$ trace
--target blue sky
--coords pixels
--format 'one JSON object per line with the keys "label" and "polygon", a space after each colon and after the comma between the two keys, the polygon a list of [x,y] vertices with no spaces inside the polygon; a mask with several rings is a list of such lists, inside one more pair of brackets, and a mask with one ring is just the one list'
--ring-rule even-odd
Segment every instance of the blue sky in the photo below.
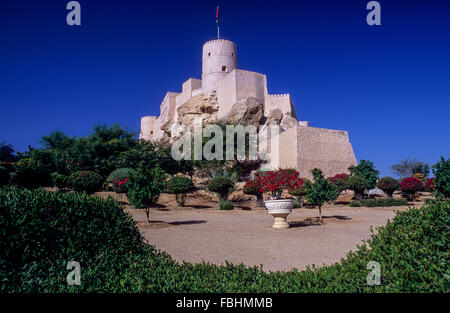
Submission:
{"label": "blue sky", "polygon": [[[272,1],[228,0],[219,1],[221,36],[237,43],[239,67],[267,74],[269,93],[290,93],[300,120],[310,120],[311,126],[347,130],[357,158],[372,160],[383,175],[392,175],[388,166],[408,157],[434,164],[441,156],[450,157],[450,0],[381,0],[381,26],[368,26],[366,22],[366,0],[336,0]],[[180,91],[182,82],[191,77],[201,78],[201,44],[216,37],[215,13],[217,0],[196,1],[81,0],[82,26],[66,25],[66,0],[43,1],[0,0],[0,141],[5,140],[21,152],[29,145],[37,147],[41,136],[57,129],[70,135],[86,136],[96,124],[118,124],[139,132],[140,116],[158,114],[160,103],[166,91]]]}

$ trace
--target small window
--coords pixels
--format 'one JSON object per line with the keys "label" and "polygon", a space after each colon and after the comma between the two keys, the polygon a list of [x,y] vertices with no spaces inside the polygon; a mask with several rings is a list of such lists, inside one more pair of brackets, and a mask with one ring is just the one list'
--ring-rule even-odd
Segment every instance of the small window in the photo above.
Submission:
{"label": "small window", "polygon": [[222,71],[225,72],[226,70],[226,66],[222,66]]}
{"label": "small window", "polygon": [[211,56],[211,52],[210,53],[209,51],[208,56]]}
{"label": "small window", "polygon": [[232,57],[234,57],[234,53],[232,53]]}

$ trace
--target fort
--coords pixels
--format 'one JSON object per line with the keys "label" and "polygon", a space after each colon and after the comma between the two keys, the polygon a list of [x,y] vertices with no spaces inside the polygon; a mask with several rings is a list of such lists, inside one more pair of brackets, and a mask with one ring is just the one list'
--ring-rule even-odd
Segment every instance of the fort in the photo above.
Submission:
{"label": "fort", "polygon": [[310,170],[316,167],[321,168],[326,176],[331,176],[338,173],[348,173],[348,167],[357,164],[353,149],[346,131],[311,127],[308,121],[299,121],[290,94],[269,94],[267,86],[267,78],[265,74],[244,70],[238,68],[237,49],[236,44],[229,40],[223,39],[217,39],[206,42],[203,46],[202,55],[202,79],[190,78],[183,83],[180,92],[167,92],[160,105],[160,116],[142,116],[140,138],[147,140],[161,140],[170,137],[170,130],[173,125],[182,125],[191,126],[192,120],[186,116],[200,116],[206,124],[218,120],[225,119],[242,122],[242,118],[248,119],[251,115],[252,122],[261,125],[279,125],[278,147],[270,147],[270,160],[262,166],[270,169],[290,167],[297,168],[305,177],[311,177]]}

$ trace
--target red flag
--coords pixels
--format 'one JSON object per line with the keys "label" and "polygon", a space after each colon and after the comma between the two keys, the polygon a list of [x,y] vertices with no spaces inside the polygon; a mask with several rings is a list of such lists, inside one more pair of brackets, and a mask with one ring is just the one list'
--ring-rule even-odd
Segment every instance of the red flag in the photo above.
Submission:
{"label": "red flag", "polygon": [[216,23],[219,24],[219,8],[217,5],[216,18]]}

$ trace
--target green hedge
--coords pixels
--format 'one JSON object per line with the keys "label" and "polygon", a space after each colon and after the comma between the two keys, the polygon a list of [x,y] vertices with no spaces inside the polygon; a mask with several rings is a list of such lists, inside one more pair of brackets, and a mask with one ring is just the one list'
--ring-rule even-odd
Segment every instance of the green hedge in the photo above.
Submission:
{"label": "green hedge", "polygon": [[[132,220],[115,201],[98,199],[84,195],[49,193],[41,190],[31,191],[4,187],[0,192],[0,277],[1,292],[208,292],[450,292],[450,262],[448,256],[448,245],[450,238],[450,201],[431,201],[421,208],[400,212],[365,243],[334,265],[298,271],[264,273],[261,268],[228,264],[224,265],[177,263],[164,253],[155,252],[153,247],[144,244]],[[81,286],[68,286],[65,281],[67,275],[66,264],[68,260],[81,260]],[[370,271],[365,268],[370,260],[381,263],[381,286],[368,286],[365,279]]]}
{"label": "green hedge", "polygon": [[401,206],[407,206],[408,202],[404,199],[384,198],[381,198],[377,199],[363,199],[355,201],[350,202],[350,207],[380,207]]}

